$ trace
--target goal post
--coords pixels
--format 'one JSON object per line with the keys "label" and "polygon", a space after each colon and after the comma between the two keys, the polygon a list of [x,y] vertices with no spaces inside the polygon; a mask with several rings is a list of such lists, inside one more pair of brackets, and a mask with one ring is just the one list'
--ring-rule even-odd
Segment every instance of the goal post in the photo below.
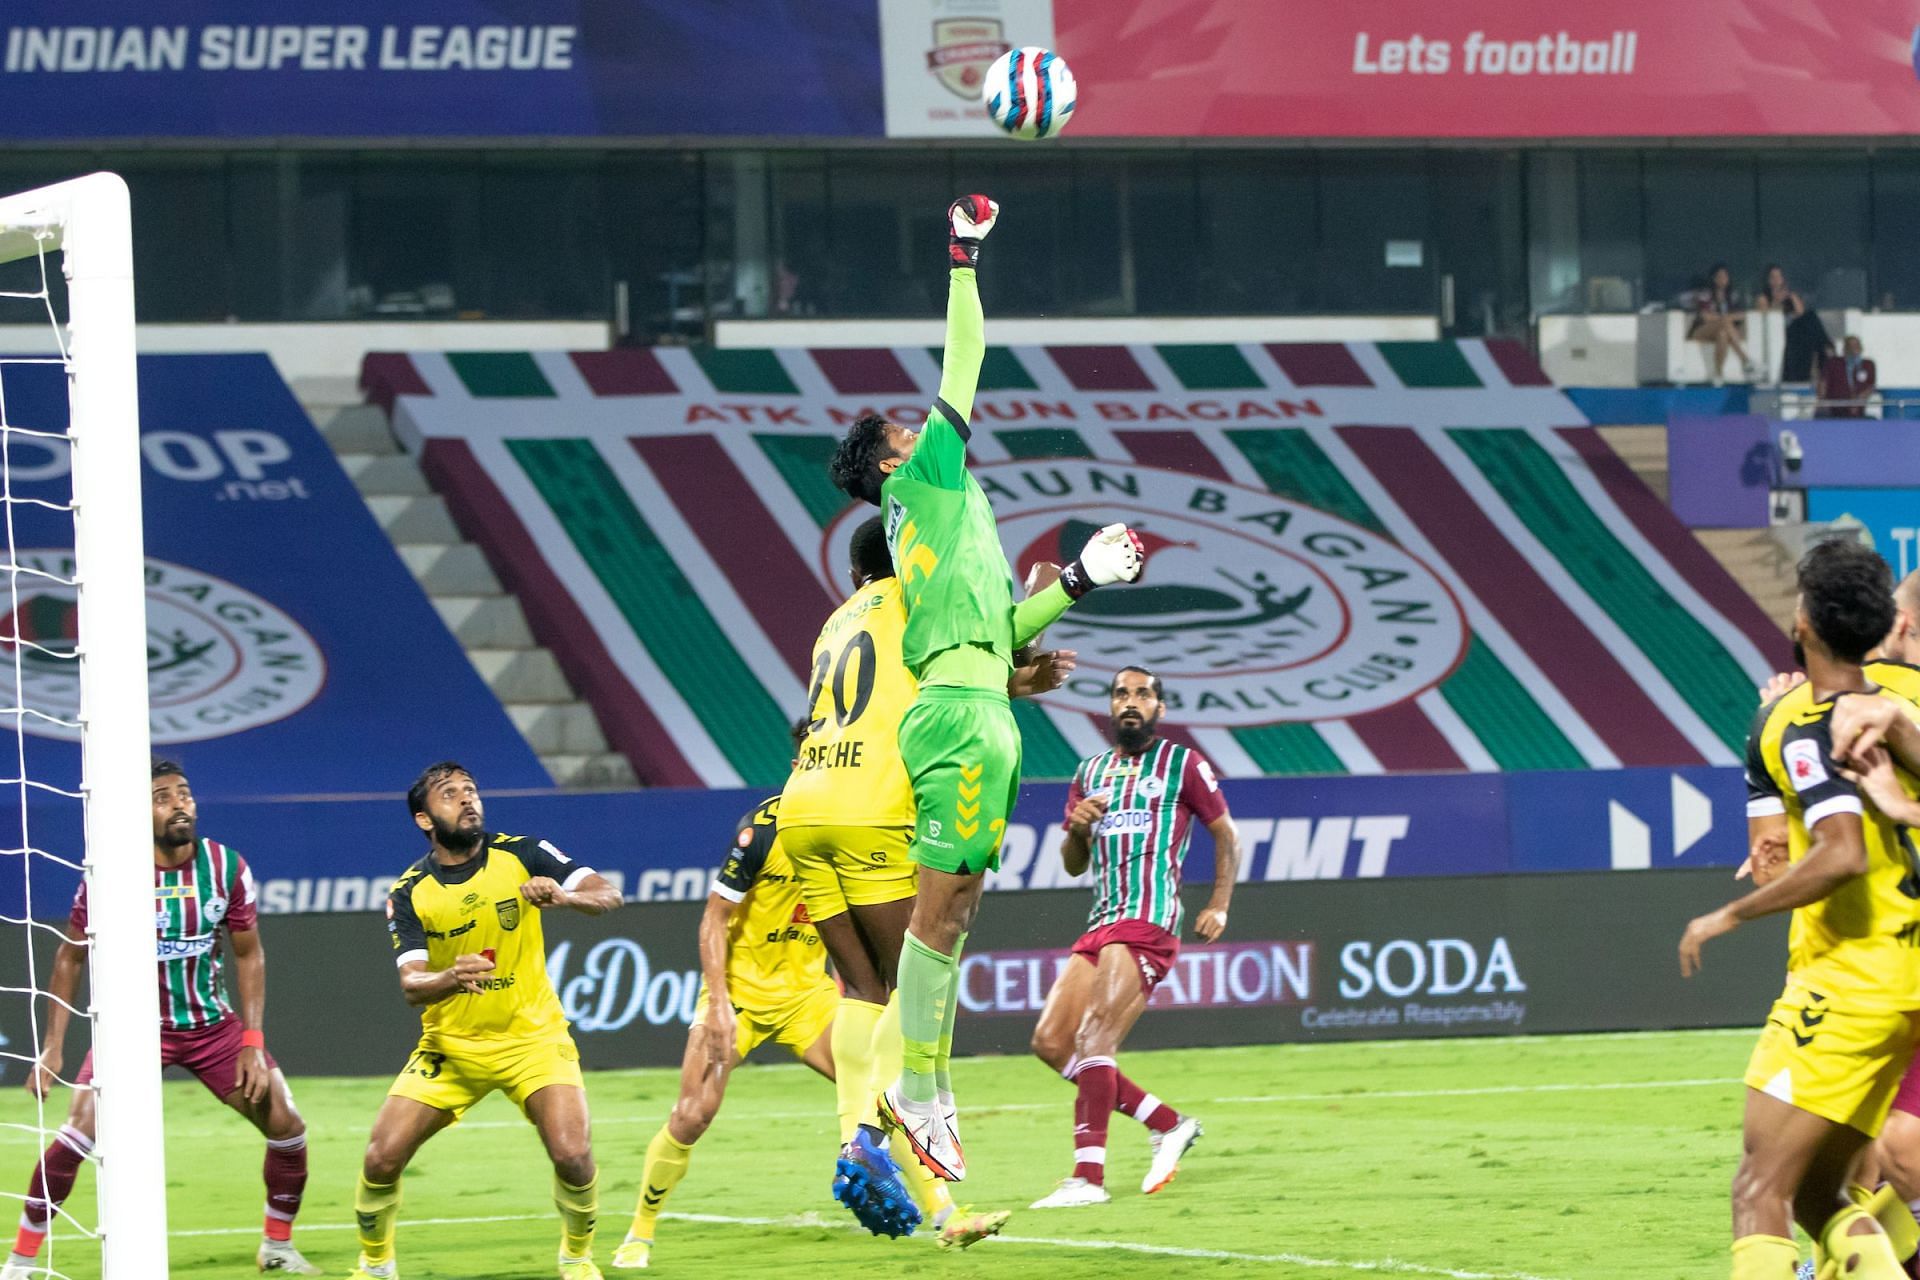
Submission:
{"label": "goal post", "polygon": [[104,1280],[167,1280],[168,1262],[151,845],[147,637],[129,188],[117,174],[99,173],[0,199],[0,263],[61,252],[69,316],[61,351],[66,367],[70,415],[84,831],[84,866],[89,902],[91,1019],[97,1125],[99,1235]]}

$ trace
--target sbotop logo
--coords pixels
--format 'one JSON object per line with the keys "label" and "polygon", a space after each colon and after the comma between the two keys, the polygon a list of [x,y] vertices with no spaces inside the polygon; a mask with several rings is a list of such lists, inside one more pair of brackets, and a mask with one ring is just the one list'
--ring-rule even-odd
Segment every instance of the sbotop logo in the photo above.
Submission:
{"label": "sbotop logo", "polygon": [[[249,590],[186,566],[151,558],[146,561],[146,601],[151,741],[158,746],[226,736],[280,720],[304,708],[319,692],[325,681],[326,661],[312,637],[285,612]],[[41,715],[24,717],[26,733],[77,741],[80,686],[74,655],[78,633],[73,554],[60,548],[19,551],[18,563],[37,573],[20,575],[9,615],[0,625],[0,643],[9,661],[0,661],[0,695]]]}
{"label": "sbotop logo", "polygon": [[[1186,725],[1237,726],[1353,717],[1410,699],[1447,677],[1463,656],[1468,635],[1462,611],[1448,587],[1422,560],[1368,529],[1262,490],[1162,469],[1098,461],[1050,460],[979,465],[973,472],[994,505],[1004,548],[1018,581],[1038,562],[1068,563],[1103,523],[1126,520],[1147,546],[1147,562],[1142,582],[1088,595],[1047,632],[1047,644],[1079,651],[1079,671],[1048,700],[1105,717],[1110,677],[1123,665],[1146,664],[1166,679],[1173,716]],[[844,571],[845,543],[863,510],[855,509],[826,532],[821,559],[830,581]]]}

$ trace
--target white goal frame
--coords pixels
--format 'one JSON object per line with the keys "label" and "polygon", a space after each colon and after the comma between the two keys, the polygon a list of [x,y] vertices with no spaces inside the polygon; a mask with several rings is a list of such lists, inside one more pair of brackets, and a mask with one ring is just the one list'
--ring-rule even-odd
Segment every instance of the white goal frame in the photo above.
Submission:
{"label": "white goal frame", "polygon": [[99,1234],[104,1280],[167,1280],[168,1266],[161,1081],[151,865],[150,772],[144,562],[129,188],[118,174],[97,173],[0,200],[0,263],[61,251],[68,292],[67,354],[78,614],[78,651],[86,875],[89,903],[91,1021],[97,1124]]}

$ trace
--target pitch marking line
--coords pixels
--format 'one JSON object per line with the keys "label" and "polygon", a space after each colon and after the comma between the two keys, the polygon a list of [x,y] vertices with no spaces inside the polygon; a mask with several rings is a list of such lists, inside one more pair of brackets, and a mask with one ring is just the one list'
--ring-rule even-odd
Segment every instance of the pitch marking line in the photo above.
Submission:
{"label": "pitch marking line", "polygon": [[[987,1243],[1114,1251],[1156,1256],[1289,1265],[1307,1268],[1442,1277],[1448,1280],[1550,1280],[1525,1272],[1485,1272],[1425,1265],[1391,1258],[1372,1260],[1338,1260],[1293,1253],[1262,1254],[1107,1240],[1000,1235]],[[671,1212],[661,1213],[660,1218],[712,1225],[777,1227],[787,1229],[856,1230],[856,1223],[823,1218],[813,1213],[784,1217],[763,1217]],[[548,1213],[419,1219],[398,1224],[401,1228],[550,1220],[553,1215]],[[180,1230],[169,1233],[174,1237],[257,1236],[258,1226],[234,1228]],[[353,1223],[313,1223],[300,1225],[301,1232],[356,1229]]]}
{"label": "pitch marking line", "polygon": [[[1417,1090],[1332,1092],[1218,1097],[1190,1100],[1195,1107],[1214,1105],[1276,1105],[1294,1103],[1337,1102],[1362,1103],[1377,1100],[1413,1100],[1463,1097],[1722,1087],[1742,1084],[1741,1078],[1729,1077],[1629,1082],[1580,1082]],[[763,1121],[818,1120],[831,1114],[824,1110],[759,1112],[743,1109],[728,1112],[737,1120]],[[1064,1091],[1060,1101],[1040,1103],[1006,1103],[978,1108],[980,1114],[1064,1109],[1070,1106],[1070,1091]],[[594,1128],[659,1124],[659,1115],[594,1116]],[[451,1131],[514,1129],[528,1127],[525,1119],[463,1121]],[[39,1137],[28,1131],[13,1133],[0,1130],[0,1146],[10,1142],[40,1143],[51,1139],[52,1129]],[[226,1128],[169,1131],[170,1138],[210,1138],[231,1132]]]}
{"label": "pitch marking line", "polygon": [[[1716,1087],[1741,1084],[1741,1078],[1730,1077],[1632,1082],[1587,1082],[1394,1091],[1380,1090],[1216,1097],[1190,1100],[1196,1109],[1212,1105],[1268,1105],[1338,1101],[1360,1103],[1375,1100],[1436,1099],[1462,1097]],[[978,1108],[978,1114],[1069,1108],[1070,1096],[1066,1094],[1057,1102],[996,1104]],[[816,1120],[828,1113],[818,1111],[738,1112],[734,1115],[751,1120]],[[616,1116],[593,1119],[594,1126],[656,1123],[657,1117]],[[526,1127],[526,1120],[468,1121],[459,1127],[469,1129]]]}

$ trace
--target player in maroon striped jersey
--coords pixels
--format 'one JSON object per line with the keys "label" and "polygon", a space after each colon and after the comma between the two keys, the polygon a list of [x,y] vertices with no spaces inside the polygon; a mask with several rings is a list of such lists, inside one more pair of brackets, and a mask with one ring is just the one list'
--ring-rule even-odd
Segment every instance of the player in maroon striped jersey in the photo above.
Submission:
{"label": "player in maroon striped jersey", "polygon": [[[257,925],[257,898],[251,873],[237,851],[198,835],[196,802],[179,764],[157,760],[152,771],[154,881],[162,1064],[184,1066],[218,1099],[245,1116],[266,1138],[264,1177],[267,1189],[264,1236],[256,1256],[261,1271],[321,1275],[291,1244],[291,1231],[307,1178],[306,1130],[284,1076],[264,1047],[265,961]],[[46,1274],[37,1257],[54,1213],[72,1190],[81,1164],[94,1145],[95,1114],[90,1051],[71,1081],[76,1086],[68,1118],[34,1169],[14,1248],[0,1268],[0,1280]],[[60,946],[49,981],[45,1044],[25,1087],[43,1099],[62,1076],[65,1035],[87,953],[87,896],[83,882],[69,915],[68,940]],[[239,1008],[237,1016],[224,991],[220,934],[224,932],[233,957]]]}
{"label": "player in maroon striped jersey", "polygon": [[1117,1108],[1148,1126],[1153,1156],[1141,1190],[1150,1195],[1171,1181],[1186,1150],[1202,1135],[1198,1119],[1180,1114],[1119,1072],[1114,1056],[1178,954],[1182,907],[1177,893],[1194,819],[1204,824],[1214,839],[1216,870],[1213,895],[1194,923],[1197,936],[1210,943],[1224,933],[1238,865],[1238,836],[1211,765],[1199,753],[1157,735],[1165,704],[1161,680],[1141,667],[1118,671],[1110,688],[1113,749],[1081,762],[1069,792],[1061,858],[1072,875],[1092,867],[1094,894],[1088,925],[1048,997],[1032,1039],[1033,1051],[1077,1086],[1074,1173],[1033,1208],[1074,1207],[1110,1201],[1104,1182],[1108,1119]]}

